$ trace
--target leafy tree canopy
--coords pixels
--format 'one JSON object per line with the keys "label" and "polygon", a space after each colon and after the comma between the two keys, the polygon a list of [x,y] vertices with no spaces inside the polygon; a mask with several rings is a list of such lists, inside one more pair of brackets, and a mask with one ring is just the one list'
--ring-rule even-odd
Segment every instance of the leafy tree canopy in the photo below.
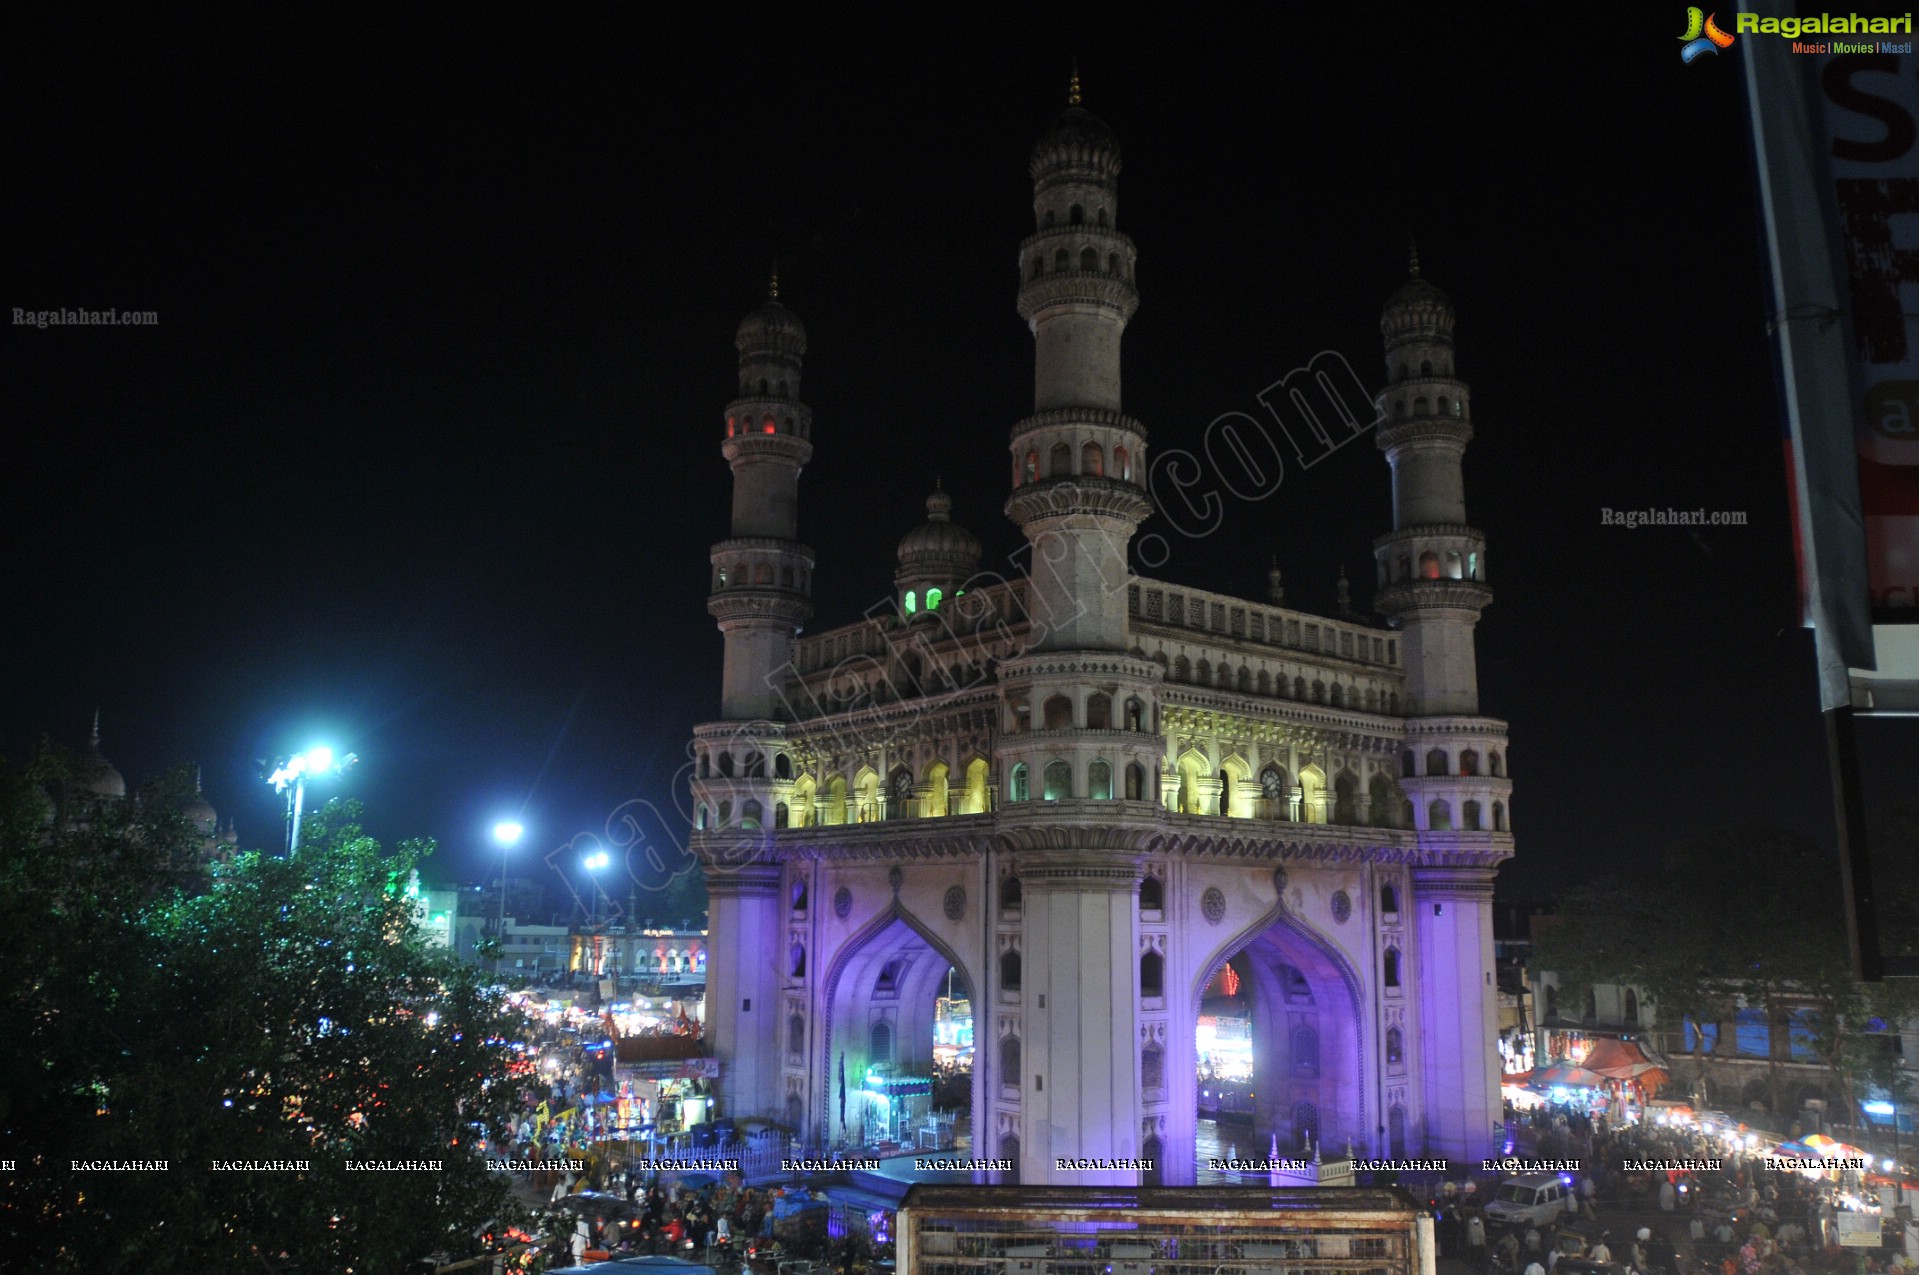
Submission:
{"label": "leafy tree canopy", "polygon": [[[424,943],[405,883],[432,846],[414,841],[387,852],[357,827],[355,805],[335,802],[307,820],[297,861],[247,853],[197,879],[201,834],[176,815],[186,778],[178,775],[127,800],[95,798],[84,789],[84,761],[46,748],[24,777],[0,764],[0,946],[14,975],[0,994],[0,1133],[18,1171],[0,1177],[0,1229],[12,1262],[47,1271],[401,1272],[424,1255],[472,1253],[476,1234],[512,1209],[506,1181],[485,1171],[475,1148],[475,1122],[496,1119],[519,1103],[499,1042],[522,1028],[485,993],[479,974]],[[74,1172],[74,1161],[162,1161],[170,1167],[159,1173]],[[218,1162],[308,1162],[303,1172],[214,1171]],[[439,1162],[437,1171],[352,1171],[348,1161]]]}

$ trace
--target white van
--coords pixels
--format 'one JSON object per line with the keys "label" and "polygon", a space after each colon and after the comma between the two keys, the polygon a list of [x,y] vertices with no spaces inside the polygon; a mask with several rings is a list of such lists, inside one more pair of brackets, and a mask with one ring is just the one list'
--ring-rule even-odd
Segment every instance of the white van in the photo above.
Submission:
{"label": "white van", "polygon": [[1557,1174],[1541,1172],[1517,1175],[1503,1181],[1483,1210],[1487,1222],[1510,1227],[1529,1225],[1543,1227],[1562,1214],[1577,1212],[1577,1202],[1572,1185]]}

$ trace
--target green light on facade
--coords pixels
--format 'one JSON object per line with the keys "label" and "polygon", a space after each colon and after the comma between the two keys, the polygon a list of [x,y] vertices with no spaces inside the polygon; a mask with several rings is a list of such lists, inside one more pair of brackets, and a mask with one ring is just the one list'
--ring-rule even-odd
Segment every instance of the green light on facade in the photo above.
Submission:
{"label": "green light on facade", "polygon": [[937,609],[942,599],[942,592],[938,587],[927,589],[926,598],[927,611],[933,611]]}
{"label": "green light on facade", "polygon": [[916,591],[909,591],[905,594],[904,601],[904,610],[909,615],[913,614],[917,611]]}

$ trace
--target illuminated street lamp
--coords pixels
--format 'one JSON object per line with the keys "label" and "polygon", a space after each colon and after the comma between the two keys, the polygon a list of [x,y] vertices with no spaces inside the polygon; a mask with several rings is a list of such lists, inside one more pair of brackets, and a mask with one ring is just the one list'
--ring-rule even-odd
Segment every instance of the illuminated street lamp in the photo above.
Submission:
{"label": "illuminated street lamp", "polygon": [[357,755],[350,753],[337,759],[331,747],[317,746],[281,762],[267,778],[277,792],[288,795],[289,814],[288,857],[297,855],[304,805],[304,789],[308,778],[342,773],[357,763]]}
{"label": "illuminated street lamp", "polygon": [[521,839],[524,833],[523,825],[516,820],[503,820],[496,823],[492,830],[493,840],[501,847],[502,859],[498,906],[498,921],[495,938],[495,978],[499,977],[501,965],[501,951],[504,941],[504,906],[507,877],[507,854]]}
{"label": "illuminated street lamp", "polygon": [[[590,874],[596,874],[610,865],[610,856],[602,847],[586,853],[582,862]],[[599,923],[599,898],[604,892],[600,887],[597,875],[589,878],[592,882],[594,893],[589,919],[590,924],[596,927]]]}

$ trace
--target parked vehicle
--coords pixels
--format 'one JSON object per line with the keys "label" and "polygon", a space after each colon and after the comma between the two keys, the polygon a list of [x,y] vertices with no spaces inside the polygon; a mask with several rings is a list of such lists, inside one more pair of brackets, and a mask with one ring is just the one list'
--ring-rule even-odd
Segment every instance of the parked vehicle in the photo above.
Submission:
{"label": "parked vehicle", "polygon": [[1529,1173],[1511,1177],[1502,1182],[1483,1210],[1488,1223],[1504,1226],[1546,1226],[1563,1214],[1577,1212],[1577,1200],[1571,1183],[1557,1173]]}

